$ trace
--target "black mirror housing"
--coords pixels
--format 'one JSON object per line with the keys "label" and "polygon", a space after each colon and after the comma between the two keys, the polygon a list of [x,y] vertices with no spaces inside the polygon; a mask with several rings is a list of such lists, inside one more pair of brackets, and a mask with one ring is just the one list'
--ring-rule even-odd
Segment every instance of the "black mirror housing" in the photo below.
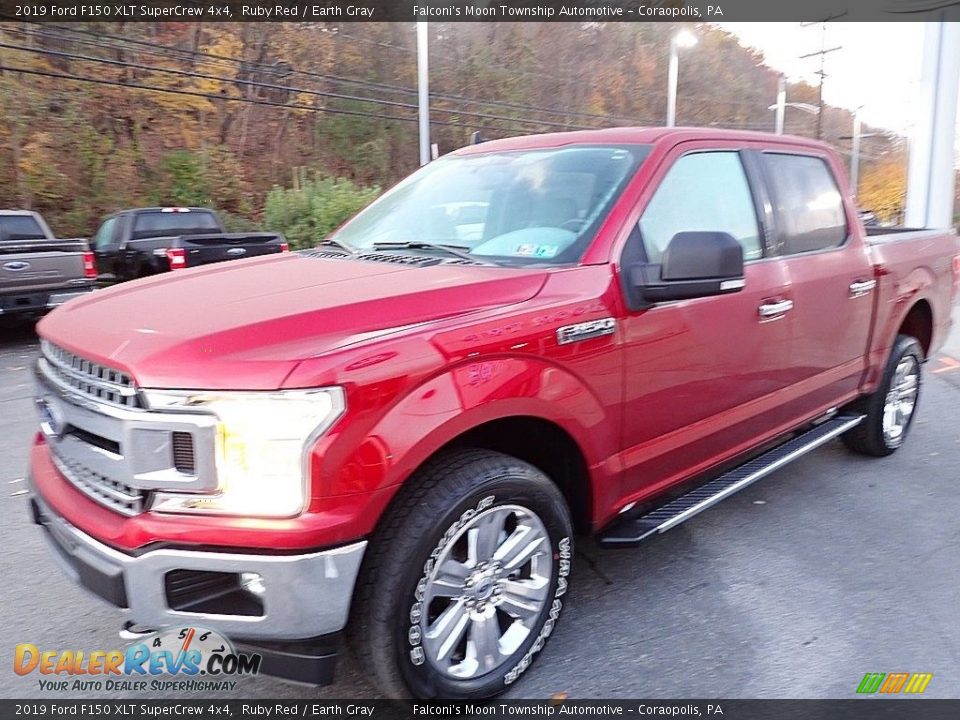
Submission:
{"label": "black mirror housing", "polygon": [[729,233],[717,232],[678,232],[672,239],[663,253],[661,265],[661,280],[666,281],[685,281],[694,280],[742,278],[744,265],[742,245]]}
{"label": "black mirror housing", "polygon": [[637,290],[636,294],[648,303],[693,299],[738,292],[745,286],[744,273],[743,249],[739,242],[727,232],[680,232],[674,236],[663,253],[661,264],[639,264],[629,269],[629,282]]}

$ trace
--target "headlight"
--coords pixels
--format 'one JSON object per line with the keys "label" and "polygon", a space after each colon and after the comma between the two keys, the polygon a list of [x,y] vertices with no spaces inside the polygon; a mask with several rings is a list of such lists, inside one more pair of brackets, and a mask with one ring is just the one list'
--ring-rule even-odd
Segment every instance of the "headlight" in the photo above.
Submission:
{"label": "headlight", "polygon": [[308,499],[309,468],[306,454],[314,441],[338,419],[346,407],[342,388],[327,388],[316,390],[262,392],[144,391],[151,410],[203,412],[218,417],[215,457],[218,480],[218,489],[211,494],[157,493],[151,507],[153,511],[171,513],[199,513],[257,517],[291,517],[304,511]]}

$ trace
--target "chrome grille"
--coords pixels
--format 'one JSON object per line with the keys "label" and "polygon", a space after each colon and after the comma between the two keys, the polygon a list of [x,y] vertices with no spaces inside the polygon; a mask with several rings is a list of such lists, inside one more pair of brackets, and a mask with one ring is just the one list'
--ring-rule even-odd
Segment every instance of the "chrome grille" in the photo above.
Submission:
{"label": "chrome grille", "polygon": [[112,480],[84,466],[75,460],[63,457],[58,452],[54,442],[51,446],[51,455],[57,468],[62,475],[79,490],[99,503],[126,515],[137,515],[143,511],[147,493],[145,491],[117,481]]}
{"label": "chrome grille", "polygon": [[121,371],[82,358],[44,339],[41,343],[41,352],[55,377],[75,390],[99,401],[122,407],[135,408],[142,407],[133,379]]}

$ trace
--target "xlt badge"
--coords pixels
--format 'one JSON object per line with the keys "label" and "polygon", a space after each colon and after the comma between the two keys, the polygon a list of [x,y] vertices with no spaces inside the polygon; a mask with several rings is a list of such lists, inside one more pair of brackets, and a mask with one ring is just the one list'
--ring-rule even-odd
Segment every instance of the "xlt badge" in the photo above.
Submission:
{"label": "xlt badge", "polygon": [[615,318],[604,318],[597,320],[584,322],[560,327],[556,331],[556,335],[558,344],[563,345],[606,335],[614,334],[616,323]]}

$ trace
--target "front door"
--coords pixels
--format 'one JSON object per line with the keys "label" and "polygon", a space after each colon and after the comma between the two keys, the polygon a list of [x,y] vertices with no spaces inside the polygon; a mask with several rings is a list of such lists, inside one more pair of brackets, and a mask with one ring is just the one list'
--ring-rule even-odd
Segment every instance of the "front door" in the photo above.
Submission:
{"label": "front door", "polygon": [[116,275],[117,246],[118,228],[121,216],[114,216],[106,219],[101,225],[91,240],[90,245],[94,255],[98,276],[102,279],[113,279]]}
{"label": "front door", "polygon": [[681,145],[661,168],[659,184],[642,213],[624,251],[624,258],[638,256],[654,264],[675,234],[687,231],[728,232],[744,246],[745,288],[738,293],[656,305],[627,315],[624,321],[624,397],[623,454],[625,485],[621,492],[625,500],[641,499],[756,442],[756,438],[778,421],[778,395],[789,382],[792,323],[788,309],[793,295],[783,261],[769,253],[758,211],[763,206],[752,189],[740,149]]}

